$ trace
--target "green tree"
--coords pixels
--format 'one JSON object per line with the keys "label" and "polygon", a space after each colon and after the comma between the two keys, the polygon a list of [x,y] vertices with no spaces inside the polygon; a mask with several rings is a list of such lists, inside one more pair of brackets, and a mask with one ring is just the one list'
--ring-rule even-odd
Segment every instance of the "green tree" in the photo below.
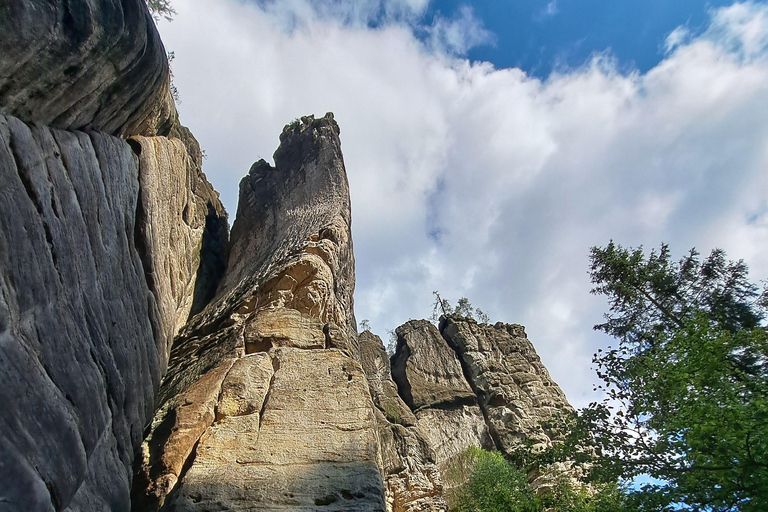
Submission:
{"label": "green tree", "polygon": [[449,300],[442,298],[438,291],[432,291],[435,298],[431,320],[437,322],[441,316],[448,316],[455,315],[464,317],[474,319],[481,323],[489,323],[489,316],[479,308],[474,308],[466,297],[461,297],[458,301],[456,307],[453,307]]}
{"label": "green tree", "polygon": [[444,476],[447,483],[455,488],[448,498],[450,512],[629,512],[637,509],[632,509],[624,492],[617,485],[601,484],[590,486],[575,484],[566,477],[557,481],[550,491],[542,496],[533,491],[527,481],[527,472],[504,458],[499,452],[492,452],[473,447],[458,455],[449,466]]}
{"label": "green tree", "polygon": [[679,261],[673,261],[667,244],[646,256],[641,248],[624,248],[611,242],[606,248],[592,247],[590,273],[594,286],[592,293],[606,296],[610,307],[604,322],[594,327],[618,339],[618,347],[598,351],[593,360],[607,398],[580,411],[575,435],[569,437],[571,447],[580,446],[582,455],[595,456],[594,477],[606,479],[619,477],[626,480],[648,474],[659,482],[648,484],[631,497],[645,510],[662,510],[751,511],[768,511],[768,335],[761,322],[766,312],[766,294],[748,280],[748,270],[743,261],[727,261],[723,250],[715,249],[703,262],[694,249]]}

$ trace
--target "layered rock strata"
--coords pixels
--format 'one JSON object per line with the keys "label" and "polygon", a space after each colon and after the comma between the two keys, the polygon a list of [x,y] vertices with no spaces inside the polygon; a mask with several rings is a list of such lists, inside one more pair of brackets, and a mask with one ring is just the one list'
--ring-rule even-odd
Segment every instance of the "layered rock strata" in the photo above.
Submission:
{"label": "layered rock strata", "polygon": [[143,0],[57,0],[5,0],[0,7],[0,113],[58,128],[96,130],[123,137],[134,135],[169,135],[178,123],[176,109],[169,89],[170,73],[165,51],[152,19]]}
{"label": "layered rock strata", "polygon": [[400,395],[414,413],[419,427],[429,445],[434,449],[438,465],[444,471],[455,457],[471,446],[493,448],[493,443],[473,390],[463,375],[461,364],[455,352],[451,349],[433,324],[425,320],[412,320],[397,328],[397,347],[391,362],[392,374]]}
{"label": "layered rock strata", "polygon": [[135,487],[134,510],[314,510],[384,510],[384,492],[375,417],[365,376],[356,357],[359,351],[353,312],[354,264],[350,233],[349,193],[340,147],[338,127],[330,113],[321,119],[306,117],[284,128],[273,167],[262,160],[254,164],[240,186],[238,213],[232,231],[230,263],[215,299],[184,328],[175,341],[168,373],[160,390],[160,407],[142,450],[143,459]]}

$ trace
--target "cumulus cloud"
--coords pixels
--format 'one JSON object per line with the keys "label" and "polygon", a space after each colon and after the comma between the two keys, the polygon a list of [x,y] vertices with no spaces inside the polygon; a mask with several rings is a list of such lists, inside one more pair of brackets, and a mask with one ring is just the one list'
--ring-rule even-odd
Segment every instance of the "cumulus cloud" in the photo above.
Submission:
{"label": "cumulus cloud", "polygon": [[[291,9],[278,11],[275,4],[251,4],[229,0],[176,0],[177,20],[160,28],[167,46],[175,51],[174,76],[182,97],[181,115],[207,151],[205,170],[232,213],[236,207],[237,183],[256,159],[272,155],[282,126],[301,114],[334,112],[339,123],[352,196],[357,273],[356,309],[358,318],[369,318],[373,331],[382,334],[409,319],[430,316],[433,289],[454,300],[466,296],[495,320],[523,323],[545,364],[576,406],[589,402],[594,375],[589,368],[592,352],[611,341],[592,331],[606,305],[591,294],[587,270],[589,247],[613,240],[626,245],[657,246],[663,239],[679,254],[696,245],[703,253],[716,246],[750,263],[754,279],[768,277],[768,115],[768,8],[750,2],[712,11],[710,27],[698,36],[671,38],[665,59],[645,74],[620,72],[615,62],[599,56],[581,67],[539,80],[518,69],[496,69],[489,63],[472,63],[456,55],[488,37],[469,11],[425,27],[412,21],[426,9],[426,1],[347,2],[358,10],[323,13],[310,1],[290,0]],[[374,11],[390,20],[371,27],[369,13]],[[441,45],[419,35],[427,27],[434,30]]]}

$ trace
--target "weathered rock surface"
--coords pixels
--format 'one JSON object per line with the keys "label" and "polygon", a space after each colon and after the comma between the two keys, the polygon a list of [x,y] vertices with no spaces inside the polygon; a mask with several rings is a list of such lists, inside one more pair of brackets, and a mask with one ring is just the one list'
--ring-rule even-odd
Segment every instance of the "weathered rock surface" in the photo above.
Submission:
{"label": "weathered rock surface", "polygon": [[139,183],[135,155],[124,141],[98,133],[69,132],[38,126],[29,127],[16,118],[0,116],[0,280],[0,401],[4,408],[0,423],[0,510],[42,511],[47,510],[128,510],[132,456],[141,439],[143,426],[153,411],[153,397],[160,380],[162,362],[153,330],[158,329],[156,302],[147,285],[139,253],[134,245],[135,216]]}
{"label": "weathered rock surface", "polygon": [[418,427],[424,438],[435,453],[435,461],[441,470],[445,470],[456,456],[471,446],[494,448],[481,410],[477,404],[475,394],[463,374],[461,366],[456,354],[448,345],[434,325],[426,320],[412,320],[397,328],[397,347],[391,362],[392,377],[397,384],[399,394],[415,413]]}
{"label": "weathered rock surface", "polygon": [[186,142],[176,138],[136,136],[128,141],[138,156],[140,189],[137,213],[137,242],[140,246],[148,284],[157,298],[162,330],[161,334],[163,362],[167,360],[173,338],[187,321],[191,313],[198,311],[211,299],[226,267],[228,235],[227,215],[216,193],[201,170],[201,163],[190,156],[189,145],[197,147],[193,137]]}
{"label": "weathered rock surface", "polygon": [[521,325],[498,323],[494,325],[478,324],[474,320],[457,317],[447,317],[440,324],[442,335],[461,357],[472,385],[478,394],[480,405],[485,412],[490,430],[498,449],[505,453],[510,453],[527,439],[543,446],[549,445],[560,433],[542,428],[541,423],[551,419],[556,413],[573,411],[564,394],[550,377]]}
{"label": "weathered rock surface", "polygon": [[311,510],[384,510],[384,493],[374,414],[366,379],[355,356],[358,350],[353,310],[354,266],[351,243],[349,195],[336,123],[330,114],[317,120],[309,116],[284,128],[273,168],[263,161],[256,162],[241,183],[238,213],[233,229],[229,265],[215,299],[180,331],[173,348],[168,372],[159,394],[159,408],[142,451],[143,459],[134,491],[134,510]]}
{"label": "weathered rock surface", "polygon": [[437,328],[430,322],[423,320],[412,320],[397,328],[396,333],[398,338],[396,352],[392,360],[392,374],[402,397],[412,410],[444,404],[475,404],[475,394],[465,379],[456,353],[446,344]]}
{"label": "weathered rock surface", "polygon": [[164,48],[143,0],[76,0],[60,1],[38,0],[6,0],[0,6],[0,113],[17,117],[27,122],[36,122],[58,128],[97,130],[118,136],[141,135],[170,135],[178,123],[176,109],[169,88],[170,73]]}
{"label": "weathered rock surface", "polygon": [[435,463],[434,451],[416,425],[416,418],[397,393],[397,387],[391,377],[389,359],[380,338],[365,330],[359,336],[360,358],[376,408],[377,428],[382,459],[388,511],[399,512],[436,511],[445,510],[440,472]]}

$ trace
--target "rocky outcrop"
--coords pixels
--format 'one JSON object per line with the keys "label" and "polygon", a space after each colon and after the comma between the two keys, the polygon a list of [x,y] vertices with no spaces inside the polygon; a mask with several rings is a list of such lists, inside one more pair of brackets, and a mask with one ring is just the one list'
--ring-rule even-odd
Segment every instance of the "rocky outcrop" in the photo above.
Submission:
{"label": "rocky outcrop", "polygon": [[0,7],[0,113],[58,128],[73,130],[96,130],[123,137],[134,135],[170,135],[178,123],[176,109],[169,88],[170,73],[164,48],[143,0],[75,0],[59,1],[37,0],[6,0]]}
{"label": "rocky outcrop", "polygon": [[480,404],[486,416],[491,433],[499,450],[506,454],[510,454],[527,440],[540,447],[551,446],[552,440],[560,437],[562,433],[542,427],[558,413],[573,411],[564,394],[551,378],[525,333],[524,327],[517,324],[479,324],[473,320],[459,317],[443,318],[440,326],[442,334],[461,359],[473,389],[477,392]]}
{"label": "rocky outcrop", "polygon": [[397,387],[391,377],[389,359],[380,338],[365,330],[359,335],[360,358],[376,409],[377,428],[382,459],[382,466],[386,490],[387,510],[394,512],[440,511],[445,509],[445,504],[440,473],[435,462],[435,454],[416,424],[416,418],[398,394]]}
{"label": "rocky outcrop", "polygon": [[481,410],[477,404],[475,394],[462,373],[462,368],[456,354],[447,344],[433,324],[425,320],[412,320],[397,328],[397,348],[391,361],[392,375],[400,394],[416,416],[417,424],[425,439],[435,452],[435,460],[443,471],[455,457],[471,446],[494,448]]}
{"label": "rocky outcrop", "polygon": [[359,353],[353,312],[354,264],[351,244],[349,194],[340,146],[338,127],[330,114],[318,120],[308,116],[284,128],[273,168],[264,161],[256,162],[241,183],[238,213],[233,228],[228,268],[215,299],[183,328],[175,342],[168,371],[159,395],[160,406],[142,450],[142,463],[134,489],[134,510],[209,510],[213,507],[229,510],[315,510],[385,510],[375,418],[366,380],[355,354]]}

